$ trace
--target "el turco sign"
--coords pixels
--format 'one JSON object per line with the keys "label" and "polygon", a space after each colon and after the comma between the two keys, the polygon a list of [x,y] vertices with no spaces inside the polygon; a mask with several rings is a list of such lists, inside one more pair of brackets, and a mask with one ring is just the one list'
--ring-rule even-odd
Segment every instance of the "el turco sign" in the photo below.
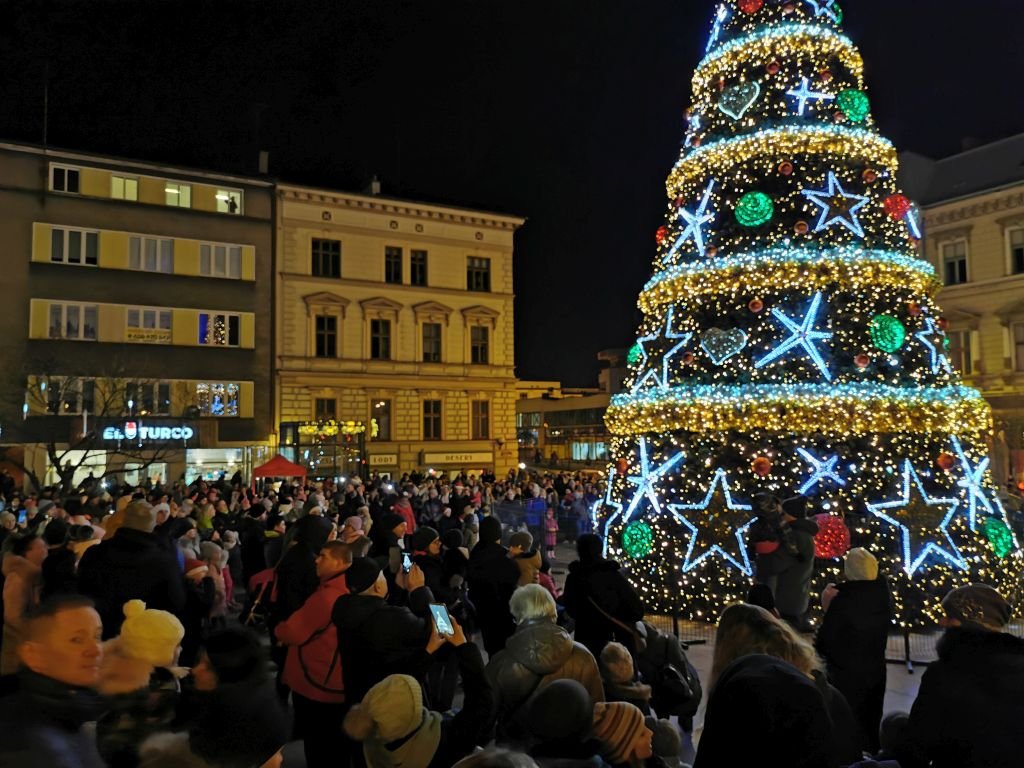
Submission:
{"label": "el turco sign", "polygon": [[186,441],[194,437],[195,431],[193,427],[187,424],[145,424],[139,421],[127,421],[114,425],[108,426],[103,429],[102,438],[107,441],[131,441],[140,443],[147,443],[181,441]]}

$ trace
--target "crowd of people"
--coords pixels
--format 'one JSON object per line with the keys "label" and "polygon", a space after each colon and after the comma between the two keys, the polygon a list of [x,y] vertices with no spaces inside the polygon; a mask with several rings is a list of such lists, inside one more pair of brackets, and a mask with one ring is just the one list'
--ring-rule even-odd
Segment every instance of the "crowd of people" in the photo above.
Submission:
{"label": "crowd of people", "polygon": [[[1011,606],[991,587],[968,584],[943,600],[945,630],[910,713],[883,713],[886,678],[885,648],[892,623],[889,589],[872,554],[857,548],[846,555],[845,578],[819,596],[825,615],[814,635],[806,625],[814,534],[801,505],[761,497],[762,524],[750,534],[760,574],[746,601],[725,609],[717,627],[711,676],[702,682],[678,638],[649,623],[643,601],[592,531],[589,511],[602,490],[582,476],[511,472],[505,478],[423,475],[253,487],[233,481],[116,488],[112,494],[90,481],[69,499],[0,487],[3,619],[0,671],[0,766],[15,768],[255,768],[281,765],[285,743],[300,741],[310,768],[588,767],[775,766],[1016,766],[1024,743],[1014,726],[1024,710],[1015,693],[1024,681],[1024,642],[1005,632]],[[561,590],[551,571],[565,541],[576,545]],[[693,755],[691,733],[703,707],[703,729]]]}

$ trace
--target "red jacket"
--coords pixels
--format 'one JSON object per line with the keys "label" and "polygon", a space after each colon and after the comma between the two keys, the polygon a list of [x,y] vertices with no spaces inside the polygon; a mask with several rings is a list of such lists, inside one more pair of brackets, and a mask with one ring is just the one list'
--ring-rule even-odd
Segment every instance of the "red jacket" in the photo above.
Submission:
{"label": "red jacket", "polygon": [[343,572],[323,581],[314,593],[288,619],[276,625],[275,634],[280,642],[289,647],[281,681],[298,694],[312,700],[327,703],[341,703],[345,701],[343,681],[336,629],[332,621],[332,610],[338,598],[348,593]]}
{"label": "red jacket", "polygon": [[393,513],[401,516],[405,521],[407,525],[406,534],[411,535],[416,531],[417,527],[415,516],[410,500],[404,497],[398,500],[392,507]]}

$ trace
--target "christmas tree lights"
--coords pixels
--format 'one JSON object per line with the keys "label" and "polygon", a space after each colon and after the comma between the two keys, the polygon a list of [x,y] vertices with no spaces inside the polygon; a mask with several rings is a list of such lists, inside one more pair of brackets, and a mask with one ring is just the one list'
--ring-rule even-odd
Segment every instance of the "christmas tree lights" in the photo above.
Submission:
{"label": "christmas tree lights", "polygon": [[843,14],[835,0],[724,0],[716,6],[707,52],[693,75],[689,125],[679,160],[668,175],[666,225],[658,231],[653,275],[637,302],[644,314],[625,394],[613,396],[605,418],[613,440],[606,495],[591,510],[609,557],[618,555],[650,608],[713,621],[726,605],[744,596],[755,574],[747,533],[756,518],[752,500],[757,493],[809,497],[821,529],[814,595],[839,572],[839,557],[852,545],[870,549],[893,586],[898,622],[905,627],[931,623],[938,614],[938,602],[949,589],[973,580],[991,583],[1014,600],[1024,561],[989,476],[984,441],[992,426],[989,408],[976,390],[962,385],[946,353],[948,341],[934,297],[940,287],[933,266],[919,258],[920,213],[896,186],[897,150],[875,129],[858,49],[839,29]]}

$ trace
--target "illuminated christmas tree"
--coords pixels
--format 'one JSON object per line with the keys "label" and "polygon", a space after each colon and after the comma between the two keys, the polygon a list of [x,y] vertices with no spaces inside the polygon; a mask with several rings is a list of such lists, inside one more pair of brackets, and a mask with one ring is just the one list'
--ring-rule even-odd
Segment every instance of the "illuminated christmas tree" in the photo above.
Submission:
{"label": "illuminated christmas tree", "polygon": [[899,621],[907,626],[931,622],[941,596],[954,586],[973,581],[988,582],[1015,599],[1023,559],[989,476],[985,440],[991,428],[990,410],[976,390],[962,386],[947,356],[946,324],[934,299],[939,287],[932,265],[919,258],[920,216],[896,185],[897,151],[876,129],[865,88],[861,55],[841,30],[842,12],[835,0],[729,0],[718,5],[706,53],[692,79],[693,101],[681,157],[667,178],[668,221],[658,230],[654,274],[638,300],[644,315],[625,393],[614,397],[605,419],[614,439],[607,495],[594,506],[595,529],[605,537],[607,555],[620,559],[651,609],[712,621],[724,606],[745,596],[755,571],[746,534],[755,518],[751,499],[758,493],[809,497],[821,517],[817,590],[836,573],[848,526],[855,544],[872,550],[893,586]]}

